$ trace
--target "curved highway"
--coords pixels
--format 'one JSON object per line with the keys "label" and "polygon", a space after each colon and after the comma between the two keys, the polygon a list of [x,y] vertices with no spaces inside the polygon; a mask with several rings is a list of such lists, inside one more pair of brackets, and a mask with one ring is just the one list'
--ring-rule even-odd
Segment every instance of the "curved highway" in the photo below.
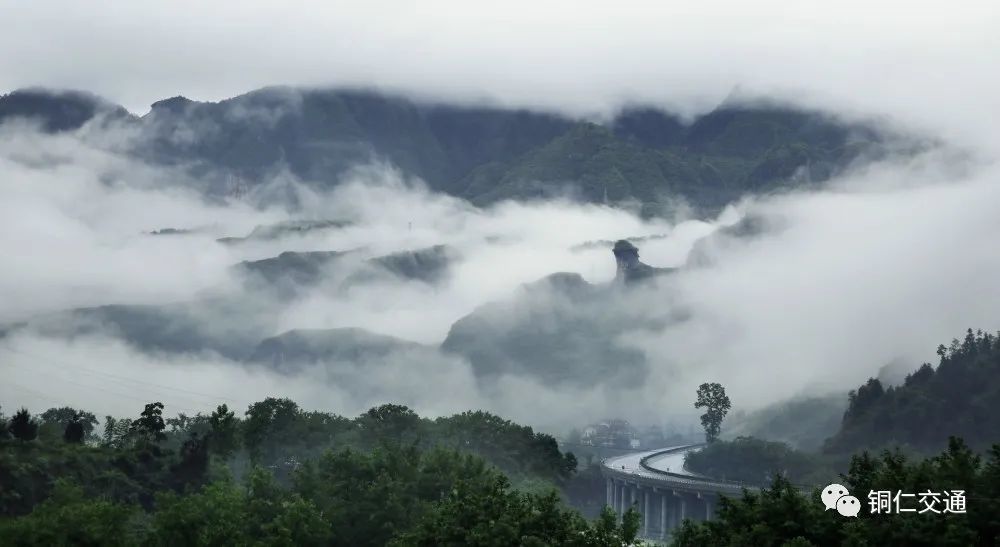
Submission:
{"label": "curved highway", "polygon": [[620,516],[629,508],[637,510],[642,517],[642,535],[648,538],[666,538],[684,519],[707,520],[712,518],[718,495],[739,496],[744,489],[751,490],[755,488],[738,483],[712,479],[685,469],[684,464],[685,454],[701,449],[703,443],[669,447],[608,458],[602,461],[602,473],[607,481],[607,504]]}
{"label": "curved highway", "polygon": [[740,494],[744,488],[752,490],[755,488],[740,483],[709,478],[688,470],[684,466],[685,455],[690,452],[699,450],[704,444],[691,444],[664,448],[608,458],[603,461],[602,472],[606,477],[634,482],[648,483],[649,485],[695,492],[706,492],[730,494]]}

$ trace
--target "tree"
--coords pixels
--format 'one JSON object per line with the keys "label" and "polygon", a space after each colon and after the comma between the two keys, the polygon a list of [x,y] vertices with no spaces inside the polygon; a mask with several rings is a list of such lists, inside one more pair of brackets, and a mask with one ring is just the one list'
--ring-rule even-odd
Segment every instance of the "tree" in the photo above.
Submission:
{"label": "tree", "polygon": [[164,406],[162,402],[148,403],[141,414],[139,419],[131,423],[130,430],[131,434],[156,442],[164,440],[166,436],[163,432],[166,426],[162,414]]}
{"label": "tree", "polygon": [[222,404],[210,415],[209,422],[211,429],[211,439],[210,450],[225,459],[229,457],[238,447],[239,442],[238,435],[238,423],[235,417],[235,413],[229,410],[226,404]]}
{"label": "tree", "polygon": [[[673,544],[678,547],[712,545],[937,545],[947,546],[996,545],[1000,535],[1000,445],[993,445],[985,460],[972,452],[962,440],[952,437],[944,454],[926,460],[910,461],[899,452],[884,451],[879,459],[865,452],[853,457],[848,472],[838,480],[867,507],[866,493],[873,491],[916,493],[927,491],[936,493],[930,506],[941,512],[948,506],[948,496],[940,493],[961,484],[962,497],[969,501],[960,514],[921,514],[887,510],[877,515],[864,508],[859,518],[844,518],[835,511],[828,511],[820,501],[820,491],[804,492],[790,484],[785,477],[778,475],[771,486],[758,492],[745,491],[739,498],[721,497],[715,520],[705,522],[686,521],[674,535]],[[921,504],[913,499],[914,503],[898,502],[905,506],[921,508]],[[943,518],[923,518],[930,515]]]}
{"label": "tree", "polygon": [[78,413],[75,417],[66,424],[64,431],[63,438],[67,443],[76,444],[83,444],[86,434],[85,419],[82,415],[82,413]]}
{"label": "tree", "polygon": [[896,443],[904,445],[915,451],[928,455],[935,453],[946,446],[950,435],[962,437],[974,450],[982,451],[998,440],[995,431],[1000,431],[1000,415],[995,410],[1000,404],[1000,335],[967,330],[962,341],[955,339],[949,347],[939,346],[938,353],[940,360],[936,367],[927,362],[907,376],[901,384],[884,386],[876,379],[871,379],[850,394],[850,404],[842,420],[840,430],[825,442],[824,451],[833,454],[845,454],[864,449],[884,448]]}
{"label": "tree", "polygon": [[280,489],[268,473],[255,469],[249,474],[245,489],[226,481],[215,482],[194,493],[181,497],[173,493],[160,494],[157,500],[157,510],[152,519],[150,545],[328,545],[332,538],[329,524],[314,505],[298,496]]}
{"label": "tree", "polygon": [[531,427],[519,425],[488,412],[476,411],[440,418],[435,421],[433,430],[448,444],[459,450],[472,452],[480,455],[505,472],[515,474],[524,473],[533,474],[558,481],[568,478],[576,469],[576,458],[571,454],[562,454],[555,439],[551,435],[535,432]]}
{"label": "tree", "polygon": [[91,436],[98,422],[95,414],[65,406],[67,407],[51,408],[42,413],[39,418],[39,437],[43,439],[56,439],[61,436],[65,437],[66,428],[76,421],[83,430],[83,441]]}
{"label": "tree", "polygon": [[1,412],[0,414],[0,440],[6,439],[9,435],[7,422]]}
{"label": "tree", "polygon": [[384,404],[368,410],[360,417],[360,421],[365,429],[372,432],[375,438],[380,441],[388,441],[401,443],[405,434],[409,432],[415,432],[420,424],[420,419],[418,415],[406,406],[394,404]]}
{"label": "tree", "polygon": [[132,426],[132,421],[126,418],[117,418],[109,415],[105,417],[103,434],[101,444],[106,447],[117,448],[121,448],[126,444],[128,436]]}
{"label": "tree", "polygon": [[209,447],[210,443],[208,437],[201,437],[196,433],[191,433],[189,438],[182,445],[180,451],[180,461],[171,467],[171,471],[175,480],[182,486],[190,484],[199,484],[203,483],[208,470],[209,460]]}
{"label": "tree", "polygon": [[558,494],[554,490],[544,494],[521,493],[511,488],[508,479],[497,473],[486,484],[473,484],[461,481],[452,489],[451,493],[409,531],[399,536],[390,544],[395,546],[478,545],[563,545],[592,546],[631,545],[636,539],[639,526],[639,514],[631,509],[624,515],[622,524],[618,525],[610,509],[606,508],[596,523],[590,523],[574,511],[564,509]]}
{"label": "tree", "polygon": [[828,484],[830,477],[836,474],[827,460],[819,456],[796,450],[782,442],[768,441],[752,437],[740,436],[731,441],[717,441],[700,450],[687,453],[685,459],[685,466],[692,471],[715,478],[758,485],[769,484],[776,475],[781,474],[793,482],[813,484],[817,483]]}
{"label": "tree", "polygon": [[721,428],[721,423],[731,407],[731,402],[720,383],[702,383],[697,390],[697,400],[694,404],[695,408],[706,408],[706,412],[701,417],[701,423],[705,430],[706,441],[710,443],[717,439]]}
{"label": "tree", "polygon": [[271,460],[285,444],[291,444],[296,437],[295,424],[300,418],[302,413],[298,405],[290,399],[269,397],[262,401],[251,404],[245,414],[246,418],[244,422],[244,443],[249,452],[252,461],[258,461],[266,455]]}
{"label": "tree", "polygon": [[151,521],[151,545],[232,545],[249,544],[253,541],[247,534],[249,516],[244,509],[245,497],[238,487],[228,482],[218,482],[207,486],[199,492],[182,497],[170,492],[157,495],[157,510]]}
{"label": "tree", "polygon": [[9,429],[10,433],[17,439],[23,442],[34,440],[37,436],[38,428],[38,424],[31,416],[26,408],[22,408],[14,415],[10,422]]}
{"label": "tree", "polygon": [[57,479],[51,497],[34,508],[30,515],[15,519],[0,519],[0,545],[99,545],[124,546],[142,544],[139,538],[133,537],[134,527],[130,526],[131,517],[135,514],[135,508],[101,499],[87,499],[82,488],[63,479]]}

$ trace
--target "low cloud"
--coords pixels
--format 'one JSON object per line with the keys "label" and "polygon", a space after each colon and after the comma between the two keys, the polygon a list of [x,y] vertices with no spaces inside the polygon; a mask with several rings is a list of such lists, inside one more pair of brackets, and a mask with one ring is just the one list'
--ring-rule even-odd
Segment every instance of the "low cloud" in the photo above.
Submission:
{"label": "low cloud", "polygon": [[[1000,188],[995,165],[937,151],[853,171],[822,189],[762,197],[735,204],[715,219],[642,219],[626,211],[556,199],[478,209],[459,199],[433,193],[387,166],[374,165],[353,172],[334,190],[322,194],[286,176],[272,183],[296,194],[300,209],[252,206],[247,200],[208,200],[192,190],[201,184],[179,170],[151,166],[90,146],[80,134],[42,135],[20,125],[0,129],[0,252],[12,267],[0,269],[1,322],[10,325],[74,308],[112,304],[154,304],[191,323],[201,336],[238,342],[234,355],[211,345],[185,352],[131,345],[104,322],[69,333],[43,329],[11,330],[0,342],[0,400],[6,409],[23,404],[37,410],[65,403],[112,415],[134,415],[145,400],[164,400],[169,411],[204,412],[223,402],[239,408],[267,396],[289,396],[304,406],[352,415],[385,401],[402,402],[429,416],[482,407],[545,428],[562,428],[613,414],[642,424],[691,419],[694,388],[703,381],[722,381],[738,408],[751,409],[805,393],[846,392],[889,362],[920,363],[933,358],[934,348],[969,327],[997,328],[1000,256],[990,251],[1000,231]],[[606,285],[615,276],[615,263],[607,245],[583,243],[655,235],[639,244],[643,261],[660,267],[688,266],[646,287],[606,294],[593,311],[594,321],[632,321],[613,343],[646,356],[640,382],[551,383],[531,374],[503,374],[483,380],[465,358],[437,350],[454,322],[493,301],[509,301],[521,286],[555,272],[578,272],[589,284]],[[356,327],[422,345],[416,350],[401,346],[378,356],[319,363],[284,372],[234,356],[252,353],[254,342],[289,330]],[[329,264],[320,282],[290,297],[255,288],[232,266],[290,251],[303,252],[356,250],[356,259]],[[444,279],[433,283],[385,277],[346,287],[343,282],[372,258],[446,244],[456,255]],[[343,222],[337,226],[226,245],[215,241],[295,219]],[[549,328],[545,294],[536,300],[540,330]],[[169,235],[148,234],[163,227],[191,231]],[[581,358],[580,371],[604,364]]]}

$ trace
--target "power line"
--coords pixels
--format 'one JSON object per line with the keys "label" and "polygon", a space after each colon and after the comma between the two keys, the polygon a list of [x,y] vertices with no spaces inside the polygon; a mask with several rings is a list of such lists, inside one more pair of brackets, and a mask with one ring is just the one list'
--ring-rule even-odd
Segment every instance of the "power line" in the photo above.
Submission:
{"label": "power line", "polygon": [[49,401],[56,404],[61,404],[64,402],[45,394],[32,388],[22,385],[16,382],[7,380],[4,384],[10,385],[14,387],[18,390],[34,394],[35,396]]}
{"label": "power line", "polygon": [[[100,379],[101,382],[118,382],[118,386],[127,389],[134,389],[137,387],[120,382],[122,381],[112,378],[107,379]],[[32,373],[39,373],[52,377],[51,373],[41,370],[27,367],[27,366],[20,363],[10,363],[14,366],[23,366]],[[203,401],[202,401],[171,394],[167,396],[175,398],[179,397],[191,403],[198,405],[207,404]],[[106,389],[87,384],[83,387],[92,387],[95,389]],[[70,381],[60,376],[54,376],[58,379],[69,382]],[[60,373],[73,372],[73,371],[60,370]],[[131,396],[123,394],[124,397],[135,398]],[[157,394],[157,396],[163,395],[165,394]],[[151,392],[154,390],[148,390]]]}
{"label": "power line", "polygon": [[189,394],[208,398],[214,401],[223,400],[236,403],[243,402],[228,397],[212,394],[202,393],[189,390],[142,380],[77,365],[64,362],[59,362],[51,358],[19,350],[12,348],[8,345],[2,345],[0,349],[4,349],[8,351],[44,361],[49,361],[48,366],[53,366],[62,370],[66,370],[62,365],[68,366],[70,370],[77,371],[85,371],[95,374],[124,381],[132,382],[136,383]]}
{"label": "power line", "polygon": [[[76,367],[71,365],[63,367],[55,365],[53,360],[5,346],[0,346],[0,348],[35,359],[46,360],[50,363],[38,362],[37,364],[51,367],[63,373],[70,372],[81,372],[85,371],[106,376],[114,380],[124,380],[155,387],[189,393],[203,397],[227,400],[233,402],[239,402],[234,399],[199,393],[145,381],[138,380],[109,373],[105,373],[84,367],[78,367],[82,370],[76,370]],[[148,398],[139,397],[132,394],[123,393],[100,386],[83,383],[44,371],[28,367],[24,364],[10,361],[8,364],[34,374],[42,374],[69,384],[104,392],[120,397],[126,398],[148,403]],[[170,401],[179,397],[197,405],[205,405],[210,407],[215,403],[208,403],[174,394],[159,393],[157,397]],[[195,414],[205,411],[171,403],[171,406]],[[121,387],[129,388],[134,386],[122,385]]]}
{"label": "power line", "polygon": [[[43,371],[27,368],[23,365],[18,363],[8,363],[16,367],[21,367],[33,374],[39,373],[63,382],[88,389],[100,391],[120,397],[135,400],[144,403],[150,403],[149,398],[141,397],[134,395],[120,392],[103,387],[79,382],[50,373]],[[171,406],[189,412],[197,413],[202,412],[191,408],[171,403]]]}

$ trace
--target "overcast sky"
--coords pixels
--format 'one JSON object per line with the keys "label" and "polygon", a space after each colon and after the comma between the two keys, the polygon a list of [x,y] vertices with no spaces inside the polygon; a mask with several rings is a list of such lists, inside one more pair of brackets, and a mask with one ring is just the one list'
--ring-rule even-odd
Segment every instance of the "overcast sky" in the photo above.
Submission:
{"label": "overcast sky", "polygon": [[[601,116],[627,101],[653,102],[689,114],[713,107],[737,86],[749,93],[793,100],[843,113],[883,116],[928,132],[986,159],[970,167],[949,149],[845,174],[824,191],[765,198],[744,206],[750,213],[787,228],[709,248],[710,265],[681,273],[646,303],[655,311],[683,308],[691,317],[678,327],[628,337],[621,342],[644,350],[653,368],[650,379],[636,392],[561,391],[513,377],[489,407],[518,419],[567,423],[621,411],[625,400],[635,414],[688,410],[694,386],[710,375],[725,380],[739,406],[752,407],[808,391],[845,391],[897,358],[912,368],[968,326],[996,329],[1000,256],[992,252],[1000,230],[1000,137],[994,117],[1000,109],[1000,9],[997,2],[952,2],[930,9],[917,2],[661,2],[653,3],[515,2],[363,2],[101,2],[0,0],[0,92],[33,85],[90,90],[142,114],[151,102],[180,94],[199,100],[220,100],[264,85],[377,86],[436,100],[490,102]],[[0,254],[21,267],[0,269],[0,320],[101,303],[158,303],[189,298],[229,281],[231,263],[281,253],[283,246],[252,257],[214,243],[215,236],[246,234],[253,226],[283,219],[283,211],[211,206],[164,183],[179,173],[116,155],[75,134],[44,135],[13,125],[0,132]],[[356,225],[294,250],[343,250],[367,245],[380,253],[441,243],[467,251],[453,283],[428,293],[408,284],[340,298],[318,296],[279,314],[274,330],[355,326],[429,344],[437,344],[454,321],[486,301],[502,299],[518,285],[554,271],[578,271],[597,283],[610,278],[614,266],[609,253],[573,254],[566,250],[581,241],[670,232],[670,239],[643,245],[643,259],[660,266],[678,265],[707,224],[651,225],[622,211],[561,203],[526,206],[508,204],[477,212],[452,199],[363,181],[313,202],[315,218],[337,218],[336,203],[367,204],[374,212]],[[109,413],[129,413],[135,402],[78,389],[95,383],[81,369],[54,393],[49,385],[57,373],[30,373],[41,359],[53,368],[73,364],[119,380],[142,369],[176,395],[179,382],[234,399],[270,394],[277,382],[269,376],[251,379],[239,364],[221,361],[179,378],[174,367],[199,362],[196,358],[141,355],[114,339],[49,340],[22,336],[9,344],[0,396],[5,406],[71,404]],[[468,365],[450,357],[419,367],[403,368],[407,356],[366,380],[383,391],[337,390],[307,377],[279,387],[312,407],[354,413],[365,404],[397,399],[430,413],[473,408],[479,400]],[[212,228],[208,232],[150,243],[142,232],[170,226]],[[139,401],[163,394],[130,390]],[[377,180],[395,181],[395,173],[378,171]]]}
{"label": "overcast sky", "polygon": [[950,138],[979,142],[993,133],[987,110],[1000,106],[998,3],[955,1],[946,3],[845,1],[559,2],[377,1],[353,2],[251,1],[229,2],[155,1],[103,2],[0,0],[0,90],[35,85],[81,88],[97,92],[141,114],[156,100],[180,94],[198,100],[217,100],[265,85],[374,85],[453,100],[486,100],[595,114],[628,100],[654,101],[687,112],[703,110],[725,97],[737,85],[757,93],[777,94],[812,103],[893,116],[911,124],[926,125]]}

